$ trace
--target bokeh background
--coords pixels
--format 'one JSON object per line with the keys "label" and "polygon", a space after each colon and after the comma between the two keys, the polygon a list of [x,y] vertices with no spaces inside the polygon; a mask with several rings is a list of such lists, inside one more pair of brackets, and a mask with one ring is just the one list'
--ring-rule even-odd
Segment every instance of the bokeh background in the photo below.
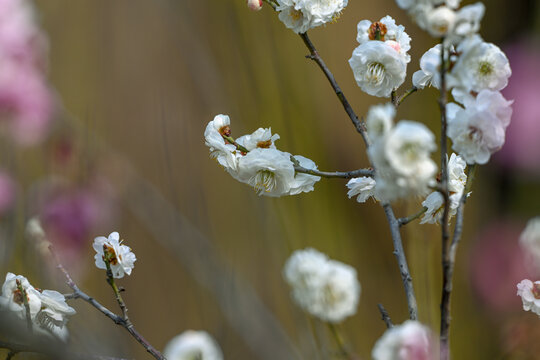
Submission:
{"label": "bokeh background", "polygon": [[[9,271],[26,275],[34,286],[68,292],[45,250],[25,235],[26,220],[39,215],[49,236],[78,285],[111,309],[118,309],[102,272],[93,266],[92,238],[117,231],[138,257],[133,275],[121,280],[132,321],[151,343],[162,350],[170,338],[187,329],[205,329],[218,340],[228,360],[259,359],[327,359],[336,348],[324,325],[310,319],[294,306],[280,272],[291,251],[311,246],[355,267],[363,288],[358,313],[339,326],[346,341],[354,352],[366,360],[385,327],[377,310],[377,303],[384,304],[396,324],[406,320],[407,308],[384,214],[376,203],[359,204],[346,196],[345,180],[323,178],[312,193],[277,199],[258,197],[249,187],[234,180],[209,158],[203,139],[204,126],[219,112],[230,115],[234,137],[268,126],[281,137],[278,148],[313,159],[322,170],[350,170],[367,166],[361,137],[357,134],[319,68],[304,57],[307,52],[300,38],[283,26],[269,6],[256,13],[249,11],[244,0],[36,0],[41,25],[49,39],[49,78],[63,107],[46,142],[23,150],[3,141],[0,159],[15,181],[12,205],[1,214],[0,275]],[[451,345],[454,359],[539,359],[540,321],[533,313],[524,313],[514,287],[522,278],[538,276],[526,268],[516,240],[528,219],[539,214],[540,188],[540,6],[536,0],[487,0],[481,35],[507,51],[514,73],[504,96],[515,100],[514,115],[505,147],[488,165],[480,168],[466,212],[465,232],[459,250],[452,305]],[[337,23],[310,31],[310,36],[358,114],[365,114],[370,105],[382,101],[360,92],[347,62],[356,44],[356,23],[363,19],[377,20],[388,13],[404,26],[413,39],[408,79],[399,93],[409,87],[420,56],[436,42],[417,28],[391,0],[372,2],[351,0]],[[415,223],[408,224],[402,231],[418,299],[421,321],[438,330],[441,280],[439,227]],[[79,313],[70,320],[71,346],[78,351],[140,359],[150,358],[126,333],[80,300],[70,303]],[[438,135],[437,91],[429,88],[410,97],[399,109],[398,118],[423,121]],[[412,214],[420,207],[418,199],[396,204],[397,216]],[[328,353],[318,355],[314,333]]]}

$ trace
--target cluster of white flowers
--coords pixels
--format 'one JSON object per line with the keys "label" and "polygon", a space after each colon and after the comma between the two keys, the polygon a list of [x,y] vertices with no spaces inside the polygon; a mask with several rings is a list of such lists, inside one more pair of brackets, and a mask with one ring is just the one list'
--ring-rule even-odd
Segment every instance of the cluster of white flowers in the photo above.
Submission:
{"label": "cluster of white flowers", "polygon": [[517,286],[517,295],[522,298],[523,309],[526,311],[531,311],[539,316],[540,316],[540,281],[535,281],[534,284],[531,280],[525,279],[520,282]]}
{"label": "cluster of white flowers", "polygon": [[170,340],[166,346],[163,353],[166,359],[171,360],[223,360],[224,357],[220,348],[216,341],[205,331],[198,331],[188,330]]}
{"label": "cluster of white flowers", "polygon": [[[454,19],[446,30],[438,36],[445,36],[445,60],[447,71],[447,88],[452,90],[452,94],[456,102],[447,105],[448,128],[448,136],[453,140],[453,149],[463,157],[468,164],[484,164],[488,162],[491,155],[503,146],[505,138],[505,130],[509,124],[512,111],[511,106],[512,102],[505,99],[500,92],[508,83],[511,71],[507,56],[495,45],[484,41],[477,33],[484,10],[482,3],[466,6],[454,13],[453,9],[459,5],[459,1],[454,1],[450,4],[439,1],[397,1],[401,6],[418,15],[417,19],[427,19],[442,9],[446,12],[453,14],[450,18]],[[441,53],[443,45],[439,44],[425,52],[420,61],[420,70],[413,74],[413,85],[419,89],[429,86],[440,87]],[[423,27],[427,24],[425,20],[418,23]]]}
{"label": "cluster of white flowers", "polygon": [[372,351],[372,356],[373,360],[429,360],[437,358],[435,353],[433,337],[429,328],[416,321],[408,320],[402,324],[388,329],[376,343]]}
{"label": "cluster of white flowers", "polygon": [[408,53],[411,39],[402,25],[397,25],[392,17],[386,16],[376,23],[368,20],[361,20],[357,26],[357,40],[360,44],[353,52],[349,62],[358,86],[365,92],[371,95],[381,97],[390,97],[391,93],[405,81],[407,64],[410,60]]}
{"label": "cluster of white flowers", "polygon": [[464,38],[477,32],[480,26],[480,22],[483,17],[485,10],[483,3],[477,3],[458,9],[461,0],[396,0],[399,7],[407,11],[418,25],[420,27],[435,37],[445,37],[447,42],[456,44]]}
{"label": "cluster of white flowers", "polygon": [[310,29],[337,20],[342,10],[347,6],[348,0],[277,0],[278,5],[276,9],[279,13],[279,18],[285,25],[288,28],[299,34],[304,33]]}
{"label": "cluster of white flowers", "polygon": [[317,170],[316,164],[311,160],[299,155],[293,156],[289,153],[278,150],[275,145],[275,141],[279,139],[279,135],[271,133],[271,129],[260,128],[251,134],[239,137],[235,142],[238,147],[229,141],[231,133],[229,116],[220,114],[210,121],[205,130],[205,143],[210,149],[211,157],[216,158],[218,162],[232,177],[241,182],[248,184],[254,188],[258,195],[277,197],[287,195],[295,195],[300,193],[313,191],[315,182],[320,181],[320,177],[301,173],[296,173],[293,161],[302,167],[312,170]]}
{"label": "cluster of white flowers", "polygon": [[105,258],[106,256],[108,258],[112,274],[114,278],[122,278],[125,274],[130,275],[136,261],[136,257],[129,247],[120,243],[122,243],[118,232],[113,232],[107,238],[103,236],[97,237],[94,240],[93,247],[96,252],[95,259],[95,266],[101,269],[106,269]]}
{"label": "cluster of white flowers", "polygon": [[[24,297],[26,294],[26,299],[30,312],[30,317],[32,321],[33,329],[37,333],[56,338],[63,341],[67,341],[69,335],[68,333],[67,324],[69,317],[75,314],[75,310],[66,304],[64,296],[56,291],[48,290],[39,290],[33,287],[24,276],[7,273],[2,289],[2,293],[0,297],[0,311],[8,311],[13,314],[21,320],[26,320],[27,317]],[[23,290],[19,289],[18,282]]]}
{"label": "cluster of white flowers", "polygon": [[[448,177],[448,185],[450,205],[449,210],[449,218],[455,215],[464,191],[467,180],[467,176],[465,173],[466,163],[460,156],[453,153],[447,163]],[[427,209],[421,221],[421,224],[426,223],[432,223],[430,224],[440,223],[443,216],[444,208],[444,198],[440,192],[434,191],[421,203]]]}
{"label": "cluster of white flowers", "polygon": [[349,197],[358,195],[357,201],[362,202],[366,201],[369,197],[373,197],[377,200],[390,201],[415,195],[425,195],[428,191],[428,187],[435,182],[434,176],[438,167],[429,156],[436,148],[434,135],[426,126],[420,123],[401,119],[394,127],[393,120],[395,113],[395,108],[391,103],[371,107],[367,115],[366,122],[367,131],[372,143],[369,149],[369,154],[376,171],[374,179],[362,178],[351,179],[347,185],[350,190],[348,193]]}
{"label": "cluster of white flowers", "polygon": [[324,321],[335,323],[340,322],[349,316],[355,314],[360,294],[360,285],[357,279],[356,270],[350,266],[331,259],[314,249],[296,250],[285,264],[283,273],[285,279],[292,289],[292,297],[299,306],[310,314]]}

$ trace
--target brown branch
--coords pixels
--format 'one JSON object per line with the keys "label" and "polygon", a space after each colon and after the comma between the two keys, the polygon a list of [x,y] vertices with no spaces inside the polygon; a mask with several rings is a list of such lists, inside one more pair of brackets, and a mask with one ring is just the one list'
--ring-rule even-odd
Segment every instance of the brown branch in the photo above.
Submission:
{"label": "brown branch", "polygon": [[393,327],[394,326],[390,317],[387,311],[381,303],[377,304],[379,311],[381,314],[381,318],[385,323],[388,329]]}
{"label": "brown branch", "polygon": [[[399,229],[399,224],[394,214],[390,204],[382,204],[390,227],[392,239],[394,246],[394,254],[397,260],[405,291],[408,305],[409,316],[411,320],[416,320],[418,311],[412,280],[407,263],[402,243],[401,235]],[[329,70],[306,33],[300,35],[305,45],[311,53],[307,57],[315,61],[323,72],[330,83],[342,105],[356,129],[361,134],[367,149],[369,149],[370,141],[364,123],[360,121],[336,81],[333,75]],[[372,164],[373,171],[376,171]]]}
{"label": "brown branch", "polygon": [[[92,305],[98,310],[111,319],[114,323],[123,327],[131,334],[133,338],[143,346],[149,354],[150,353],[155,358],[161,360],[165,360],[165,357],[148,342],[134,327],[127,317],[127,308],[123,308],[121,307],[125,317],[120,317],[80,290],[67,271],[60,262],[54,251],[53,247],[49,246],[50,250],[59,270],[63,273],[66,278],[66,283],[74,292],[73,298],[80,298]],[[109,270],[110,272],[110,265]]]}
{"label": "brown branch", "polygon": [[456,217],[456,223],[451,243],[446,253],[447,258],[443,268],[443,278],[444,280],[442,292],[441,307],[441,329],[440,338],[441,360],[445,360],[449,359],[449,330],[451,317],[450,316],[450,302],[453,285],[452,285],[457,249],[463,231],[464,211],[464,206],[466,202],[468,193],[469,193],[475,176],[476,166],[474,164],[469,167],[467,182],[458,207]]}

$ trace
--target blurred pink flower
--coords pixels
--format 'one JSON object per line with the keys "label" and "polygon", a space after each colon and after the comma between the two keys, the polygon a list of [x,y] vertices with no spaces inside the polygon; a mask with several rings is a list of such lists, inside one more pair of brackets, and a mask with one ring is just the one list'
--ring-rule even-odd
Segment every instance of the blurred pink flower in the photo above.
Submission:
{"label": "blurred pink flower", "polygon": [[4,214],[6,211],[10,210],[14,203],[16,192],[16,187],[14,182],[12,178],[9,174],[5,172],[0,170],[0,216]]}
{"label": "blurred pink flower", "polygon": [[523,40],[508,46],[505,50],[509,59],[513,72],[511,79],[507,88],[502,91],[506,99],[514,99],[512,121],[506,132],[506,143],[502,149],[495,157],[498,163],[507,168],[518,169],[540,174],[540,140],[540,103],[538,99],[540,88],[540,45]]}
{"label": "blurred pink flower", "polygon": [[523,226],[512,222],[499,219],[484,229],[477,238],[476,243],[471,253],[470,262],[472,284],[481,301],[495,311],[514,311],[521,308],[520,300],[516,295],[516,284],[531,275],[525,263],[525,258],[518,241]]}
{"label": "blurred pink flower", "polygon": [[46,82],[45,72],[47,55],[47,45],[45,36],[36,24],[32,3],[26,0],[0,0],[0,120],[10,136],[18,143],[24,145],[30,145],[40,142],[47,133],[53,111],[53,95]]}
{"label": "blurred pink flower", "polygon": [[115,208],[115,197],[106,183],[100,179],[88,182],[82,185],[74,185],[64,182],[47,180],[36,188],[36,194],[40,199],[36,209],[48,240],[54,245],[56,250],[67,265],[76,264],[81,255],[86,253],[96,233],[102,232],[104,228],[108,228],[114,220]]}

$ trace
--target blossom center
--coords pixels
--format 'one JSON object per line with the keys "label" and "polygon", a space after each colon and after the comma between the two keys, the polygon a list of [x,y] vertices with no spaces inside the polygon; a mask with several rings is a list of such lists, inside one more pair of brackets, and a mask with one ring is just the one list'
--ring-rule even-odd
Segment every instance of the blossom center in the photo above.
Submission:
{"label": "blossom center", "polygon": [[105,249],[104,254],[105,256],[103,257],[106,257],[111,265],[117,265],[118,263],[118,259],[115,252],[114,248],[106,244],[104,246]]}
{"label": "blossom center", "polygon": [[229,125],[225,125],[219,129],[219,133],[223,136],[230,136],[231,134],[231,130]]}
{"label": "blossom center", "polygon": [[419,145],[415,143],[405,143],[400,149],[403,156],[407,161],[412,162],[413,162],[419,159]]}
{"label": "blossom center", "polygon": [[275,175],[272,171],[268,170],[260,170],[250,179],[249,184],[253,186],[258,195],[260,195],[265,192],[270,192],[276,188],[277,184],[277,180]]}
{"label": "blossom center", "polygon": [[536,299],[540,299],[540,283],[533,283],[532,292],[534,296]]}
{"label": "blossom center", "polygon": [[386,25],[380,22],[373,22],[370,26],[368,30],[368,35],[370,40],[378,40],[383,41],[385,40],[385,36],[387,32],[387,28]]}
{"label": "blossom center", "polygon": [[13,302],[19,305],[21,305],[24,303],[24,299],[23,294],[19,289],[17,289],[13,291]]}
{"label": "blossom center", "polygon": [[383,64],[376,62],[371,62],[367,67],[367,71],[365,76],[369,83],[376,86],[380,85],[383,81],[385,77],[385,68]]}
{"label": "blossom center", "polygon": [[289,14],[293,21],[298,21],[303,17],[303,13],[299,10],[292,8]]}
{"label": "blossom center", "polygon": [[478,70],[479,74],[482,76],[488,76],[492,74],[494,69],[493,66],[490,62],[486,61],[482,61],[479,63]]}
{"label": "blossom center", "polygon": [[257,143],[257,147],[260,148],[270,148],[270,147],[272,144],[272,140],[270,139],[265,141],[260,141]]}

